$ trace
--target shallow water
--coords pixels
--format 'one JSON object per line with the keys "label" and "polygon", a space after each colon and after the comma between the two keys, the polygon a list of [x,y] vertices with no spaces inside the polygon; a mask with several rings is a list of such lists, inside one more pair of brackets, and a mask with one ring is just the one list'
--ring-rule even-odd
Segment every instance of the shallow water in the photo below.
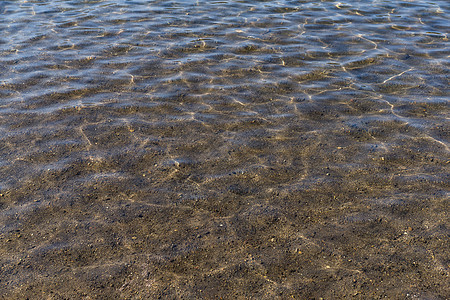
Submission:
{"label": "shallow water", "polygon": [[0,241],[0,295],[5,299],[111,299],[168,298],[341,299],[346,298],[449,299],[449,224],[448,220],[449,138],[449,3],[445,1],[174,1],[84,1],[0,1]]}

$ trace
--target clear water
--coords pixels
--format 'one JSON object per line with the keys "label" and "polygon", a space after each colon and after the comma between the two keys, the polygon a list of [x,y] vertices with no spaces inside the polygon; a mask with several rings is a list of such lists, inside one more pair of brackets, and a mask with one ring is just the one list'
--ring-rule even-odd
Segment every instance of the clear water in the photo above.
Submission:
{"label": "clear water", "polygon": [[449,1],[428,1],[116,1],[0,1],[0,295],[5,299],[156,299],[237,299],[342,299],[346,298],[449,299],[449,123]]}

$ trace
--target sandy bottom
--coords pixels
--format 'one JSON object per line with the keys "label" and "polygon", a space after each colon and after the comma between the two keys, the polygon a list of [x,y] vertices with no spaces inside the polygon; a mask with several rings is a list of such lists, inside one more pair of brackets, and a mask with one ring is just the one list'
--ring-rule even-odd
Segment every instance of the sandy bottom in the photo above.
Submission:
{"label": "sandy bottom", "polygon": [[[138,109],[120,112],[121,118],[112,118],[114,111],[104,107],[64,111],[47,119],[38,116],[16,121],[2,146],[3,153],[21,158],[4,163],[2,175],[6,182],[1,192],[0,294],[3,299],[214,299],[283,299],[287,298],[306,299],[380,298],[397,299],[444,299],[449,297],[448,205],[446,147],[408,124],[395,121],[364,123],[366,127],[342,124],[327,120],[327,112],[313,108],[280,124],[255,117],[246,117],[217,124],[196,120],[177,122],[162,126],[135,118],[128,122],[122,122],[132,115],[141,115]],[[433,133],[437,138],[445,134],[438,128]],[[23,127],[42,128],[36,131],[22,131]]]}

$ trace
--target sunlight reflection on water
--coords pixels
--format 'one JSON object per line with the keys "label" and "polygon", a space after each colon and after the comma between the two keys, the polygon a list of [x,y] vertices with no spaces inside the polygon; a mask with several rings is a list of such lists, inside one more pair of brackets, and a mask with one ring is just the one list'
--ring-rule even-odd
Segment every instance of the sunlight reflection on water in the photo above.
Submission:
{"label": "sunlight reflection on water", "polygon": [[449,4],[445,1],[209,1],[98,1],[0,1],[0,183],[1,257],[0,294],[10,298],[46,296],[72,298],[179,298],[346,298],[359,295],[363,298],[403,298],[407,295],[442,300],[448,291],[447,211],[448,203],[448,31]]}

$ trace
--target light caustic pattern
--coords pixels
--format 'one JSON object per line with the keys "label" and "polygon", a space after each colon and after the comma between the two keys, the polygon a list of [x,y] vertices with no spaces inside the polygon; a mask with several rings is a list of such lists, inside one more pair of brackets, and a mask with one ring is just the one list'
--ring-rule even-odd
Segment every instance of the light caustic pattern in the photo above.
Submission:
{"label": "light caustic pattern", "polygon": [[448,298],[448,146],[449,4],[445,1],[99,1],[1,1],[0,6],[0,235],[0,294],[8,299],[45,297],[86,298],[256,298],[260,299],[289,298]]}

